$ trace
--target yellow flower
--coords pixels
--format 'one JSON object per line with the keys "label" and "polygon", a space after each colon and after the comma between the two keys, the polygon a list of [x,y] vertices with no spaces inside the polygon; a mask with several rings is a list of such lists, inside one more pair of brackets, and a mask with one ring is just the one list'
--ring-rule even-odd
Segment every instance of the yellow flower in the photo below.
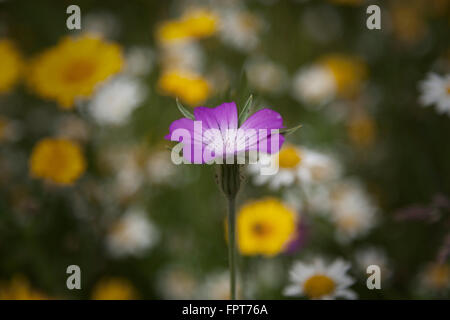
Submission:
{"label": "yellow flower", "polygon": [[208,37],[214,34],[217,30],[218,18],[213,12],[203,9],[198,9],[190,11],[183,15],[182,20],[187,30],[191,37],[197,38],[201,38]]}
{"label": "yellow flower", "polygon": [[424,280],[426,285],[431,289],[440,290],[444,289],[449,288],[450,284],[450,265],[446,264],[433,263],[428,265],[425,271]]}
{"label": "yellow flower", "polygon": [[92,297],[93,300],[130,300],[137,299],[137,293],[135,289],[129,281],[125,279],[119,278],[107,278],[109,279],[104,279],[97,283],[93,290]]}
{"label": "yellow flower", "polygon": [[62,107],[67,109],[72,108],[75,100],[90,97],[98,84],[120,71],[123,65],[123,57],[121,49],[117,44],[107,43],[100,39],[89,35],[87,35],[77,38],[71,38],[67,37],[61,40],[59,44],[54,47],[47,50],[34,59],[30,66],[28,82],[30,86],[36,93],[45,98],[56,100]]}
{"label": "yellow flower", "polygon": [[167,43],[176,40],[184,39],[190,36],[183,22],[172,20],[166,21],[160,24],[156,32],[156,36],[158,40],[163,43]]}
{"label": "yellow flower", "polygon": [[11,281],[9,285],[0,285],[0,300],[45,300],[49,298],[40,292],[35,290],[31,288],[27,280],[21,276],[14,276]]}
{"label": "yellow flower", "polygon": [[428,31],[427,24],[424,15],[424,11],[429,8],[431,4],[425,4],[429,7],[426,8],[417,2],[410,3],[410,1],[406,2],[402,2],[393,2],[391,6],[391,16],[393,31],[394,35],[402,42],[407,45],[414,45],[421,41],[426,35]]}
{"label": "yellow flower", "polygon": [[80,177],[85,170],[86,165],[84,156],[79,146],[75,143],[69,140],[63,139],[57,139],[47,138],[38,142],[32,152],[29,163],[30,169],[30,174],[35,177],[49,180],[57,184],[66,185],[71,184]]}
{"label": "yellow flower", "polygon": [[203,38],[211,36],[217,31],[218,17],[211,11],[204,9],[195,9],[187,12],[179,19],[166,21],[160,24],[157,29],[156,34],[157,40],[162,43],[169,43],[173,41],[194,38]]}
{"label": "yellow flower", "polygon": [[273,198],[267,198],[260,200],[245,204],[240,210],[237,217],[237,238],[240,251],[243,255],[257,255],[272,256],[278,254],[283,250],[285,245],[291,238],[295,232],[296,218],[295,211],[285,205],[277,199]]}
{"label": "yellow flower", "polygon": [[22,68],[22,60],[20,55],[11,41],[7,40],[0,40],[0,94],[8,92],[17,82],[21,74]]}
{"label": "yellow flower", "polygon": [[359,58],[336,54],[323,57],[320,61],[322,65],[329,69],[332,73],[336,83],[338,94],[345,98],[352,98],[359,92],[363,82],[367,75],[367,67]]}
{"label": "yellow flower", "polygon": [[356,146],[365,147],[372,145],[375,139],[376,135],[376,127],[375,123],[371,117],[365,114],[361,114],[359,115],[351,117],[347,126],[347,132],[350,139]]}
{"label": "yellow flower", "polygon": [[162,74],[158,82],[158,86],[162,93],[165,94],[180,98],[184,102],[192,106],[198,105],[206,100],[210,94],[210,86],[204,78],[197,74],[185,71],[167,71]]}

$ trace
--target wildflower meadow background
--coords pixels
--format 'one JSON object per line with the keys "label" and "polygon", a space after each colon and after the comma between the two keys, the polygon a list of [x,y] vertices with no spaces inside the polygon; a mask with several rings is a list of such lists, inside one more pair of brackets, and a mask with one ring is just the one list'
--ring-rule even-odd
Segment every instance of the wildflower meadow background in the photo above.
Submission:
{"label": "wildflower meadow background", "polygon": [[[252,94],[254,111],[267,107],[281,114],[285,127],[303,126],[287,138],[278,156],[280,170],[273,176],[260,176],[257,163],[243,168],[244,182],[237,200],[237,244],[239,251],[238,297],[249,299],[426,299],[450,297],[450,53],[449,42],[450,2],[446,0],[402,0],[380,1],[349,0],[159,1],[41,1],[1,0],[0,5],[0,299],[229,299],[229,281],[226,230],[226,204],[215,181],[214,165],[174,165],[170,159],[171,142],[164,139],[173,120],[180,118],[176,98],[189,110],[199,106],[214,107],[233,100],[240,110]],[[366,7],[372,3],[381,7],[381,30],[368,30]],[[74,4],[81,8],[81,31],[66,28],[67,6]],[[68,265],[81,267],[81,290],[69,290],[66,285]],[[381,289],[367,289],[367,266],[378,265],[381,271]]]}

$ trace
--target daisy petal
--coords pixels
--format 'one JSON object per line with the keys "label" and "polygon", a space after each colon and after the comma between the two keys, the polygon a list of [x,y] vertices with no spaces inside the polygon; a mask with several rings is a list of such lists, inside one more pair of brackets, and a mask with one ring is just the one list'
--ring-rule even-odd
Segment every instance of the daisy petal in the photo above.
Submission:
{"label": "daisy petal", "polygon": [[283,291],[283,295],[288,296],[298,296],[302,294],[302,289],[300,286],[296,285],[288,285]]}
{"label": "daisy petal", "polygon": [[357,297],[356,293],[351,290],[347,289],[340,289],[335,292],[335,296],[338,297],[345,298],[343,299],[353,300],[357,299]]}

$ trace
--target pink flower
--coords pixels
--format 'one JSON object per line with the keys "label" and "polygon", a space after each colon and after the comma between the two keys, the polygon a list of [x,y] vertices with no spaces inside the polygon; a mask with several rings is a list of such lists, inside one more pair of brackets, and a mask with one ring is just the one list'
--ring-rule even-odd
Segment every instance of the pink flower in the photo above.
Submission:
{"label": "pink flower", "polygon": [[196,107],[193,113],[193,119],[185,118],[176,120],[170,125],[169,133],[165,138],[169,140],[183,143],[183,157],[191,163],[209,163],[215,160],[223,161],[241,155],[245,155],[245,151],[253,151],[271,154],[279,151],[284,141],[284,137],[280,133],[280,129],[284,128],[283,124],[283,120],[280,114],[270,109],[262,109],[250,116],[239,127],[237,108],[234,102],[224,103],[214,108]]}

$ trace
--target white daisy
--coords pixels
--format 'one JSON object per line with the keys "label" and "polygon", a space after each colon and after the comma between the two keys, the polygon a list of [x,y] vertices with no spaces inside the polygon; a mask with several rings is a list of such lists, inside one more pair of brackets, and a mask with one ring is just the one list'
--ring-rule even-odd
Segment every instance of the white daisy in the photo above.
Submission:
{"label": "white daisy", "polygon": [[301,68],[294,76],[292,83],[292,94],[295,99],[302,103],[306,103],[306,107],[313,105],[315,106],[327,102],[334,97],[336,90],[336,86],[335,79],[331,71],[324,67],[317,65],[313,65],[311,66]]}
{"label": "white daisy", "polygon": [[365,276],[367,267],[371,265],[377,265],[381,271],[381,275],[382,279],[388,279],[392,275],[392,271],[389,265],[389,261],[385,251],[380,248],[374,247],[368,247],[357,250],[355,254],[356,265]]}
{"label": "white daisy", "polygon": [[131,114],[139,105],[144,99],[147,93],[145,87],[136,79],[125,76],[121,76],[110,81],[101,87],[89,104],[88,110],[94,119],[101,124],[110,124],[119,125],[125,123]]}
{"label": "white daisy", "polygon": [[246,63],[246,74],[249,82],[252,87],[263,92],[274,93],[278,93],[282,91],[285,87],[287,80],[287,76],[286,72],[283,67],[275,63],[263,58],[255,58]]}
{"label": "white daisy", "polygon": [[58,136],[70,139],[81,141],[87,141],[90,135],[88,123],[84,120],[72,114],[65,114],[60,117],[56,123],[56,131]]}
{"label": "white daisy", "polygon": [[133,208],[126,211],[124,215],[112,226],[106,240],[109,252],[115,257],[120,257],[128,255],[133,255],[137,256],[142,254],[156,243],[159,237],[159,233],[155,227],[146,217],[147,213],[143,210],[139,208]]}
{"label": "white daisy", "polygon": [[107,170],[109,174],[114,174],[113,192],[113,196],[121,200],[125,200],[135,194],[145,182],[145,166],[148,155],[146,148],[140,145],[111,145],[113,146],[108,146],[101,150],[99,154],[99,166],[103,169]]}
{"label": "white daisy", "polygon": [[193,275],[186,271],[182,268],[175,266],[170,266],[161,272],[157,278],[158,279],[157,286],[162,295],[164,299],[175,299],[180,300],[193,299],[197,286],[197,282]]}
{"label": "white daisy", "polygon": [[450,73],[443,76],[433,73],[429,73],[426,79],[419,83],[419,87],[421,94],[419,100],[422,105],[427,106],[431,105],[435,105],[437,111],[441,114],[446,112],[450,117]]}
{"label": "white daisy", "polygon": [[[230,300],[230,276],[228,270],[226,271],[215,272],[206,276],[206,280],[200,287],[198,291],[198,299],[219,300]],[[239,282],[237,284],[237,294],[239,298],[241,292]]]}
{"label": "white daisy", "polygon": [[270,188],[276,190],[284,186],[292,185],[297,182],[306,188],[313,184],[317,184],[332,180],[338,177],[340,173],[340,167],[337,161],[328,155],[302,147],[285,144],[279,153],[267,157],[272,157],[271,161],[278,161],[279,168],[278,172],[273,175],[261,175],[260,172],[261,163],[265,163],[266,159],[262,158],[257,164],[248,166],[248,169],[251,174],[255,175],[253,180],[256,185],[268,184]]}
{"label": "white daisy", "polygon": [[301,183],[308,184],[318,184],[331,181],[339,177],[341,172],[340,164],[331,156],[327,154],[305,148],[301,148],[301,154],[302,160],[300,164],[299,171],[299,179]]}
{"label": "white daisy", "polygon": [[[249,173],[254,176],[252,181],[257,185],[262,185],[267,184],[271,189],[276,190],[284,186],[288,186],[294,184],[298,175],[297,172],[301,162],[300,150],[295,146],[285,144],[279,153],[272,155],[261,156],[258,163],[249,165],[248,168]],[[271,164],[278,160],[279,167],[278,171],[272,175],[260,175],[262,163],[267,163],[266,157],[270,158]]]}
{"label": "white daisy", "polygon": [[359,183],[352,181],[346,181],[338,184],[333,188],[331,199],[331,218],[337,228],[337,234],[338,240],[347,241],[364,235],[376,224],[376,214],[377,210],[366,192]]}
{"label": "white daisy", "polygon": [[259,43],[259,32],[263,26],[262,20],[257,16],[247,11],[236,9],[225,9],[220,14],[220,34],[223,41],[227,44],[239,50],[248,52],[256,48]]}
{"label": "white daisy", "polygon": [[144,182],[144,178],[142,174],[141,168],[135,163],[130,161],[125,163],[125,166],[120,169],[117,173],[116,178],[115,191],[119,199],[125,199],[133,195],[137,192]]}
{"label": "white daisy", "polygon": [[331,209],[331,192],[330,188],[328,184],[318,184],[316,185],[312,185],[307,188],[303,188],[305,198],[306,196],[307,206],[306,210],[310,213],[324,216],[328,216]]}
{"label": "white daisy", "polygon": [[327,266],[321,258],[315,260],[310,264],[300,262],[296,262],[291,269],[290,274],[290,284],[284,288],[283,294],[287,296],[304,296],[310,299],[334,299],[338,298],[351,299],[356,299],[356,293],[349,288],[355,281],[347,273],[350,268],[350,264],[340,259],[335,260],[334,262]]}
{"label": "white daisy", "polygon": [[82,24],[82,29],[78,32],[89,33],[102,37],[107,38],[115,38],[119,36],[121,32],[121,27],[120,22],[115,15],[109,12],[92,12],[94,13],[89,13],[83,16],[81,24]]}
{"label": "white daisy", "polygon": [[157,151],[150,155],[147,161],[146,167],[148,176],[150,181],[157,184],[166,183],[173,183],[174,181],[176,171],[177,167],[170,161],[168,159],[170,156],[167,151]]}
{"label": "white daisy", "polygon": [[119,198],[126,198],[131,196],[137,192],[144,182],[144,176],[142,173],[142,168],[138,161],[139,155],[137,151],[131,150],[124,150],[125,153],[119,156],[115,156],[118,158],[114,162],[114,167],[116,171],[115,192]]}
{"label": "white daisy", "polygon": [[126,54],[125,58],[126,62],[125,71],[128,74],[132,76],[144,76],[148,74],[152,69],[155,56],[154,52],[150,48],[146,47],[140,47],[136,46],[129,49]]}
{"label": "white daisy", "polygon": [[197,42],[187,41],[176,41],[176,42],[165,45],[160,48],[159,62],[164,70],[182,70],[195,72],[199,73],[203,70],[204,55],[203,51],[201,47]]}
{"label": "white daisy", "polygon": [[229,68],[225,64],[221,63],[216,63],[209,68],[207,78],[208,81],[214,89],[217,94],[224,93],[229,89],[231,76]]}

